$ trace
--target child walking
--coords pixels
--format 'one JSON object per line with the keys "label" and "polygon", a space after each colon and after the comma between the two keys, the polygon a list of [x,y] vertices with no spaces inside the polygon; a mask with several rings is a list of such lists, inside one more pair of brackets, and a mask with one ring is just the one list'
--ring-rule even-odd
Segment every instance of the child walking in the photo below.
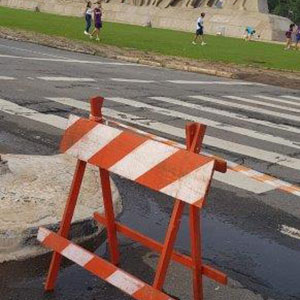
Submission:
{"label": "child walking", "polygon": [[98,1],[97,4],[96,8],[94,8],[94,23],[95,27],[91,35],[91,37],[92,39],[94,35],[96,35],[96,39],[97,41],[101,40],[99,38],[100,30],[102,27],[102,10],[101,1]]}
{"label": "child walking", "polygon": [[86,7],[85,11],[85,15],[86,27],[84,33],[86,35],[90,35],[89,31],[91,26],[92,20],[92,14],[93,12],[92,5],[91,1],[88,1]]}
{"label": "child walking", "polygon": [[292,35],[294,30],[295,24],[291,24],[288,31],[287,31],[285,35],[286,35],[286,47],[283,49],[287,50],[291,49],[292,43]]}
{"label": "child walking", "polygon": [[199,37],[200,37],[202,46],[206,45],[203,38],[204,32],[204,21],[205,13],[201,13],[201,14],[197,21],[197,27],[194,39],[192,42],[193,45],[196,45],[196,42]]}

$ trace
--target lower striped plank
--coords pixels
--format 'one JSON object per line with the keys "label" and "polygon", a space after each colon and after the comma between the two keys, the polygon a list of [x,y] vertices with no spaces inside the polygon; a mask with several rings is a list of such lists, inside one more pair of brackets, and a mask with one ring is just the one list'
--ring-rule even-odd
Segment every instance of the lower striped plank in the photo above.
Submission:
{"label": "lower striped plank", "polygon": [[121,290],[135,299],[156,300],[170,300],[174,299],[140,280],[125,272],[101,258],[77,245],[53,232],[45,228],[40,227],[38,232],[37,239],[45,246],[59,253],[92,273],[102,279]]}

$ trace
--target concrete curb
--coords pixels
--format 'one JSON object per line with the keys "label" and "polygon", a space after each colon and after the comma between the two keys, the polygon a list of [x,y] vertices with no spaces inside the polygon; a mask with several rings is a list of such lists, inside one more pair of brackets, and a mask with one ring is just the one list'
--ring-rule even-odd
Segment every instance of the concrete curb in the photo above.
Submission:
{"label": "concrete curb", "polygon": [[[277,86],[299,90],[300,88],[300,72],[292,71],[265,69],[258,69],[251,67],[235,65],[228,65],[228,72],[221,63],[219,67],[212,62],[213,67],[208,68],[201,65],[202,62],[195,61],[195,64],[200,64],[200,66],[193,65],[193,60],[182,61],[184,58],[171,57],[145,53],[137,50],[130,51],[113,46],[103,45],[100,47],[94,44],[71,40],[61,37],[53,37],[41,34],[33,33],[29,31],[14,31],[9,28],[0,26],[0,38],[3,38],[18,41],[23,41],[63,50],[80,53],[94,55],[110,59],[114,59],[131,63],[140,64],[154,67],[165,68],[202,74],[232,79],[242,80]],[[129,52],[129,55],[123,52]]]}
{"label": "concrete curb", "polygon": [[143,58],[144,57],[136,57],[121,55],[108,55],[105,53],[98,50],[94,50],[85,48],[84,49],[80,49],[73,47],[60,45],[45,41],[42,42],[25,37],[17,37],[6,34],[0,31],[0,37],[3,38],[16,41],[24,41],[36,44],[38,44],[50,47],[73,52],[85,54],[95,55],[111,59],[116,59],[122,61],[139,64],[155,67],[163,67],[165,68],[191,72],[222,77],[229,78],[237,78],[234,72],[220,71],[215,69],[211,69],[193,66],[187,65],[183,63],[175,62],[174,63],[170,62],[165,63],[163,60],[159,61],[155,61]]}

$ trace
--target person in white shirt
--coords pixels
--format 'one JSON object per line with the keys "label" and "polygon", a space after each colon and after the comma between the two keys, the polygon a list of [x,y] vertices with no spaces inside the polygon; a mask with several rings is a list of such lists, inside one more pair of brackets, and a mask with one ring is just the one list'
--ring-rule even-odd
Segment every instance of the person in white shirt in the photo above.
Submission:
{"label": "person in white shirt", "polygon": [[88,1],[86,7],[84,15],[85,15],[86,24],[86,28],[84,32],[85,35],[90,35],[89,31],[91,26],[92,20],[92,16],[93,12],[92,5],[91,1]]}
{"label": "person in white shirt", "polygon": [[198,44],[196,42],[199,37],[200,37],[202,46],[206,45],[203,38],[204,32],[204,21],[205,13],[201,13],[201,14],[197,21],[197,27],[194,39],[192,42],[193,46],[194,45]]}

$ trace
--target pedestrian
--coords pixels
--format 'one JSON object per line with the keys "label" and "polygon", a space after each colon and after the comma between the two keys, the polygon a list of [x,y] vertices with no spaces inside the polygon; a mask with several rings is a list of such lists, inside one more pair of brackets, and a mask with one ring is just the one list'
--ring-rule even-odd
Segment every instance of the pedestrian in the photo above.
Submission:
{"label": "pedestrian", "polygon": [[297,28],[295,38],[296,36],[295,49],[296,50],[298,50],[298,45],[300,41],[300,25],[298,25]]}
{"label": "pedestrian", "polygon": [[89,31],[92,23],[92,15],[93,11],[92,6],[92,2],[90,1],[88,1],[86,7],[85,11],[85,15],[86,27],[84,33],[86,35],[90,35]]}
{"label": "pedestrian", "polygon": [[92,39],[95,34],[96,36],[96,40],[98,41],[100,40],[99,36],[100,32],[100,30],[102,27],[102,8],[101,1],[96,2],[97,5],[94,9],[94,25],[95,27],[91,35],[91,37]]}
{"label": "pedestrian", "polygon": [[287,30],[285,34],[286,36],[286,48],[285,46],[284,50],[289,50],[291,48],[292,44],[292,37],[295,25],[296,24],[290,24],[288,32]]}
{"label": "pedestrian", "polygon": [[207,44],[204,41],[203,34],[204,36],[204,20],[205,14],[203,11],[197,21],[196,31],[195,36],[192,42],[193,46],[194,45],[198,44],[196,42],[199,37],[200,37],[202,47],[203,46]]}
{"label": "pedestrian", "polygon": [[252,38],[256,32],[256,31],[253,27],[249,26],[247,26],[245,30],[245,41],[251,41]]}

